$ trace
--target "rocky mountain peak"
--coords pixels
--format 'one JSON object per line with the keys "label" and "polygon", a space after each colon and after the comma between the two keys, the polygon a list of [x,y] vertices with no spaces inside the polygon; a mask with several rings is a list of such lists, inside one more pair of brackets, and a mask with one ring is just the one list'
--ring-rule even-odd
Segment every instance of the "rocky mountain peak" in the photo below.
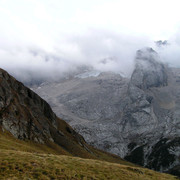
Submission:
{"label": "rocky mountain peak", "polygon": [[134,70],[130,79],[117,75],[111,75],[104,73],[97,76],[89,77],[68,79],[62,82],[44,85],[34,90],[48,101],[59,116],[66,120],[82,135],[88,143],[104,150],[121,156],[132,162],[160,171],[180,173],[178,169],[180,156],[180,142],[179,144],[180,124],[179,120],[180,114],[180,86],[179,75],[180,69],[173,69],[161,63],[158,53],[151,48],[145,48],[138,51],[135,60],[136,65]]}
{"label": "rocky mountain peak", "polygon": [[166,86],[168,82],[167,75],[167,70],[166,66],[162,63],[160,62],[159,58],[158,53],[151,48],[143,48],[145,49],[138,50],[136,54],[135,63],[135,69],[131,77],[131,83],[141,89],[147,89],[151,87],[155,87]]}
{"label": "rocky mountain peak", "polygon": [[168,41],[166,40],[162,41],[164,40],[157,40],[159,41],[155,41],[156,46],[158,47],[162,47],[170,45]]}
{"label": "rocky mountain peak", "polygon": [[136,59],[147,60],[148,61],[154,59],[156,59],[157,61],[158,53],[156,51],[149,47],[144,47],[146,48],[143,48],[137,51],[136,54]]}

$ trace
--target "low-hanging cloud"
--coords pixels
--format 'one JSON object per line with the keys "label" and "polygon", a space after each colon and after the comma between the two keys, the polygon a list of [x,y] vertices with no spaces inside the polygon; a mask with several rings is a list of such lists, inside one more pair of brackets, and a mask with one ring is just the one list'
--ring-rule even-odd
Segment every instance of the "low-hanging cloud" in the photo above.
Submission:
{"label": "low-hanging cloud", "polygon": [[178,33],[175,35],[169,40],[167,45],[161,47],[157,47],[155,48],[156,50],[159,54],[163,62],[168,64],[169,66],[174,67],[180,68],[180,40],[179,36],[180,38],[180,33]]}
{"label": "low-hanging cloud", "polygon": [[13,75],[19,80],[25,82],[37,81],[46,80],[57,80],[62,77],[68,73],[76,72],[79,67],[88,66],[100,71],[111,71],[119,73],[123,73],[124,75],[129,76],[133,70],[134,64],[134,58],[137,50],[146,46],[154,47],[156,51],[160,54],[162,61],[176,67],[180,67],[180,41],[175,41],[172,39],[168,45],[163,47],[155,47],[154,42],[150,39],[146,37],[142,37],[119,34],[114,33],[101,30],[92,30],[87,33],[83,35],[69,36],[68,35],[62,39],[57,40],[53,47],[50,51],[34,45],[26,43],[15,43],[6,41],[6,46],[4,43],[0,43],[0,67],[6,70]]}
{"label": "low-hanging cloud", "polygon": [[[89,66],[100,71],[111,71],[124,73],[128,77],[133,69],[134,58],[137,50],[146,46],[153,46],[155,40],[160,40],[164,37],[171,37],[175,32],[179,24],[178,11],[178,0],[173,1],[157,1],[149,2],[147,7],[147,2],[140,0],[135,2],[115,0],[111,1],[103,0],[97,2],[94,0],[87,2],[81,0],[73,1],[60,1],[56,0],[52,1],[41,0],[37,1],[33,0],[29,1],[17,0],[12,1],[7,0],[5,1],[0,1],[0,67],[3,68],[20,80],[20,81],[27,82],[43,80],[56,80],[68,73],[74,72],[80,67]],[[166,47],[162,48],[155,47],[164,62],[168,63],[173,66],[180,66],[179,60],[180,56],[180,42],[178,34],[170,40],[170,45]],[[154,39],[156,37],[161,39]]]}
{"label": "low-hanging cloud", "polygon": [[111,71],[124,73],[125,75],[129,75],[133,68],[133,61],[136,50],[146,45],[146,46],[150,44],[150,40],[146,38],[141,38],[130,36],[120,35],[109,32],[93,30],[85,35],[68,36],[62,40],[58,40],[51,51],[46,50],[31,44],[22,43],[18,43],[14,44],[11,42],[6,42],[6,47],[4,44],[0,44],[0,66],[9,72],[21,81],[26,82],[38,79],[57,79],[61,77],[67,73],[76,71],[78,67],[85,66],[89,66],[97,70],[102,71]]}

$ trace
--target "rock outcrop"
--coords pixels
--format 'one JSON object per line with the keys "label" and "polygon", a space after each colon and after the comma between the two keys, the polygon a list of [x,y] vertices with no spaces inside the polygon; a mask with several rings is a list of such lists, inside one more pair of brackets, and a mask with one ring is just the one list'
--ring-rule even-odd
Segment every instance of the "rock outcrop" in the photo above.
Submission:
{"label": "rock outcrop", "polygon": [[135,61],[136,61],[135,69],[131,77],[131,82],[129,83],[143,90],[150,89],[148,88],[154,87],[167,86],[167,78],[166,68],[163,64],[159,62],[159,58],[157,53],[151,48],[144,48],[146,49],[138,50],[137,52]]}
{"label": "rock outcrop", "polygon": [[135,62],[135,68],[130,79],[122,77],[121,75],[112,73],[102,73],[92,76],[80,78],[84,76],[77,76],[70,79],[65,79],[59,82],[46,83],[33,89],[40,95],[47,100],[58,115],[68,121],[80,134],[84,136],[85,140],[91,144],[106,151],[114,153],[132,162],[160,171],[169,171],[178,174],[180,151],[180,142],[179,144],[180,132],[180,69],[170,68],[160,62],[160,58],[156,52],[151,48],[145,48],[137,51]]}
{"label": "rock outcrop", "polygon": [[167,171],[180,163],[179,160],[180,152],[179,150],[180,146],[179,139],[180,135],[179,124],[179,116],[176,115],[179,114],[179,92],[180,88],[178,84],[175,80],[173,76],[173,72],[167,67],[163,64],[158,61],[158,54],[151,49],[147,48],[148,49],[142,50],[137,52],[136,63],[136,67],[132,75],[131,79],[129,83],[128,94],[129,102],[124,110],[124,115],[122,118],[122,124],[124,128],[122,131],[123,135],[124,133],[130,130],[127,137],[130,141],[128,145],[128,154],[124,157],[126,159],[144,166],[161,171]]}
{"label": "rock outcrop", "polygon": [[4,131],[10,132],[13,136],[19,139],[24,140],[28,140],[43,144],[49,143],[53,143],[58,145],[64,149],[68,152],[74,155],[78,155],[83,152],[89,153],[90,151],[87,146],[87,145],[82,136],[77,133],[65,122],[57,117],[50,107],[50,105],[35,93],[21,83],[19,82],[2,69],[0,69],[0,128]]}

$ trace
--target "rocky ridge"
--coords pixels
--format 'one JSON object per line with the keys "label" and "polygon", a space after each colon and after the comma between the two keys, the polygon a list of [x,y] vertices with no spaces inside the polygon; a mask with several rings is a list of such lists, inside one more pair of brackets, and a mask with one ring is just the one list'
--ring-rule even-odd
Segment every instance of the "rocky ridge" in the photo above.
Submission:
{"label": "rocky ridge", "polygon": [[[133,162],[138,162],[138,164],[154,169],[161,171],[167,171],[180,163],[179,160],[180,153],[179,149],[180,143],[178,142],[180,134],[179,123],[179,90],[179,86],[174,79],[172,70],[171,70],[163,64],[158,61],[158,54],[149,48],[144,51],[138,51],[136,59],[136,67],[132,75],[129,83],[128,94],[129,102],[124,110],[124,116],[122,117],[124,128],[121,132],[131,129],[127,139],[131,141],[128,145],[128,153],[124,158]],[[137,159],[136,154],[139,154]],[[143,53],[143,56],[140,54]],[[148,53],[148,56],[145,54]]]}
{"label": "rocky ridge", "polygon": [[79,155],[80,153],[85,154],[91,153],[87,146],[87,145],[82,136],[77,133],[66,123],[62,120],[58,118],[51,108],[50,105],[35,93],[11,76],[4,70],[0,69],[0,130],[4,132],[9,132],[15,137],[22,140],[27,140],[35,142],[42,144],[54,144],[58,145],[73,155]]}
{"label": "rocky ridge", "polygon": [[135,62],[135,68],[130,79],[120,76],[122,75],[111,73],[101,73],[96,76],[92,76],[83,78],[79,77],[73,77],[59,82],[55,82],[44,84],[39,87],[32,88],[40,95],[47,100],[58,115],[68,121],[85,139],[90,144],[102,149],[116,154],[132,162],[160,171],[167,171],[179,174],[178,170],[180,153],[180,123],[179,119],[180,115],[180,80],[180,70],[176,68],[170,68],[160,62],[160,58],[156,52],[151,48],[145,48],[137,51]]}

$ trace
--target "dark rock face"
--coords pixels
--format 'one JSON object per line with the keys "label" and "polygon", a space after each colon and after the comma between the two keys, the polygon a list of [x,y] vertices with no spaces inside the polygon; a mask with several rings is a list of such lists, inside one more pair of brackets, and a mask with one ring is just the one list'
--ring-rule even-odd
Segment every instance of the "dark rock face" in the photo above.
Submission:
{"label": "dark rock face", "polygon": [[44,142],[44,139],[48,139],[52,141],[51,134],[49,129],[49,125],[52,124],[57,129],[56,115],[52,111],[49,105],[36,94],[29,89],[25,87],[22,83],[18,82],[8,74],[2,70],[0,72],[0,95],[1,103],[0,101],[1,106],[0,110],[1,114],[1,121],[2,127],[11,132],[16,138],[23,139],[28,139],[40,142]]}
{"label": "dark rock face", "polygon": [[126,160],[132,162],[136,164],[138,164],[142,166],[144,165],[144,157],[143,159],[144,155],[143,146],[139,146],[141,147],[138,147],[132,151],[131,150],[131,154],[125,157]]}
{"label": "dark rock face", "polygon": [[28,139],[36,142],[41,143],[53,142],[59,145],[69,152],[75,155],[79,153],[80,149],[87,149],[86,144],[83,138],[77,133],[66,123],[62,120],[58,118],[52,110],[49,104],[41,98],[35,93],[21,83],[16,80],[6,72],[0,68],[0,127],[2,130],[6,130],[10,132],[14,137],[24,140]]}
{"label": "dark rock face", "polygon": [[58,114],[65,119],[69,120],[70,124],[81,134],[83,135],[86,141],[95,146],[102,149],[116,154],[135,163],[157,170],[166,172],[169,170],[178,173],[178,169],[173,167],[179,167],[180,161],[180,146],[178,142],[180,137],[180,80],[180,69],[170,68],[160,62],[160,58],[156,52],[151,48],[145,48],[138,51],[135,60],[135,68],[130,79],[125,78],[119,75],[111,73],[102,73],[96,76],[83,78],[75,77],[58,83],[46,84],[34,89],[39,94],[47,100]]}
{"label": "dark rock face", "polygon": [[152,168],[153,168],[160,171],[161,169],[161,167],[167,168],[171,166],[172,162],[174,162],[176,160],[176,156],[172,153],[169,151],[172,147],[172,150],[180,146],[180,138],[174,138],[173,140],[169,140],[165,138],[163,139],[162,139],[153,146],[153,149],[148,158],[149,158],[149,162],[147,166],[147,167]]}

